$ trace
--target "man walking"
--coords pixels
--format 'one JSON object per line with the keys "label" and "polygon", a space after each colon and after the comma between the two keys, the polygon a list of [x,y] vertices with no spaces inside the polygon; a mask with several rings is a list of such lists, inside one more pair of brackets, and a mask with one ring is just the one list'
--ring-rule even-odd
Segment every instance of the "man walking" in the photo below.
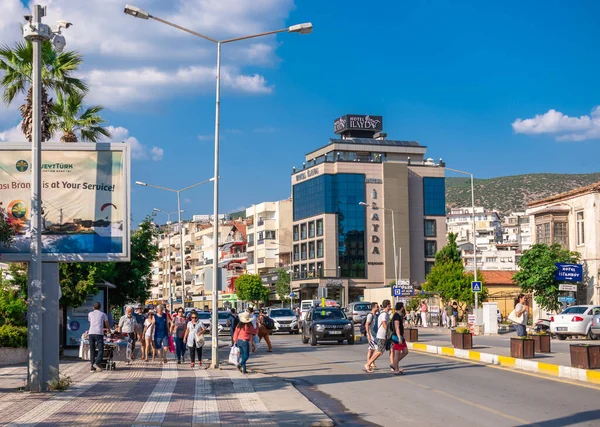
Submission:
{"label": "man walking", "polygon": [[133,307],[129,306],[126,309],[126,314],[120,318],[118,325],[118,332],[122,334],[127,334],[127,335],[131,341],[131,352],[130,359],[134,360],[135,343],[137,338],[136,333],[136,327],[137,323],[136,319],[133,315]]}
{"label": "man walking", "polygon": [[390,300],[385,300],[383,301],[381,306],[383,310],[379,315],[377,321],[376,344],[376,348],[373,355],[369,360],[365,366],[363,370],[368,373],[372,373],[374,372],[371,367],[377,359],[384,353],[386,349],[387,337],[387,327],[389,322]]}
{"label": "man walking", "polygon": [[[366,334],[367,338],[368,346],[367,359],[367,363],[369,362],[377,348],[376,336],[377,330],[377,318],[379,310],[379,304],[373,301],[371,311],[367,316],[365,323]],[[374,363],[369,366],[373,370],[377,369]]]}
{"label": "man walking", "polygon": [[454,310],[453,307],[449,301],[446,307],[445,306],[445,311],[447,319],[447,328],[450,329],[454,327],[453,314]]}
{"label": "man walking", "polygon": [[270,337],[271,330],[267,327],[265,319],[267,316],[263,309],[261,309],[260,314],[258,320],[258,333],[259,343],[263,338],[267,344],[268,348],[267,352],[272,352],[272,346],[271,342]]}
{"label": "man walking", "polygon": [[230,321],[230,332],[232,344],[233,345],[235,344],[233,338],[235,330],[235,329],[239,323],[239,318],[236,312],[236,308],[232,308],[231,307],[229,323]]}
{"label": "man walking", "polygon": [[90,371],[94,372],[101,369],[99,365],[102,360],[103,356],[104,335],[103,328],[106,327],[110,332],[110,328],[107,315],[104,312],[100,311],[101,305],[99,302],[95,302],[93,306],[94,310],[88,314],[88,319],[90,326],[88,332],[88,336],[90,351],[90,359],[91,367]]}

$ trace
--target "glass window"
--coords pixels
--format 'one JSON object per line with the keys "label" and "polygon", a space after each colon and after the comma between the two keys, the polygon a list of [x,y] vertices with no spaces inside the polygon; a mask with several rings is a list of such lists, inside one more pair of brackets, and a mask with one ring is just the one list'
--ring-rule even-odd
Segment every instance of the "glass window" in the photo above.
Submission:
{"label": "glass window", "polygon": [[540,224],[536,225],[536,235],[537,243],[539,244],[543,244],[550,245],[550,238],[551,240],[550,231],[550,223],[543,223],[545,224]]}
{"label": "glass window", "polygon": [[312,221],[308,223],[308,237],[311,238],[315,237],[315,223],[316,222]]}
{"label": "glass window", "polygon": [[323,234],[323,221],[322,219],[318,219],[316,222],[316,232],[317,236],[322,236]]}
{"label": "glass window", "polygon": [[307,245],[306,243],[302,243],[301,246],[301,260],[306,260],[307,258]]}
{"label": "glass window", "polygon": [[577,241],[577,245],[583,245],[585,244],[584,223],[584,211],[580,211],[576,213],[576,221]]}
{"label": "glass window", "polygon": [[559,244],[564,247],[568,247],[568,241],[567,222],[555,222],[553,225],[554,230],[554,235],[553,242]]}
{"label": "glass window", "polygon": [[265,233],[265,239],[270,240],[276,240],[276,231],[274,230],[266,230]]}
{"label": "glass window", "polygon": [[429,240],[425,241],[425,257],[430,258],[434,258],[437,251],[437,242],[433,240]]}
{"label": "glass window", "polygon": [[432,219],[425,219],[425,237],[436,237],[436,220]]}
{"label": "glass window", "polygon": [[430,273],[434,265],[434,262],[430,261],[426,261],[425,264],[425,273],[426,275]]}
{"label": "glass window", "polygon": [[424,215],[435,216],[446,216],[445,191],[445,179],[440,177],[425,177],[423,180],[424,202]]}
{"label": "glass window", "polygon": [[316,266],[318,277],[322,277],[324,272],[323,271],[323,262],[318,262],[317,261]]}
{"label": "glass window", "polygon": [[317,258],[321,258],[325,255],[323,253],[324,251],[324,247],[323,240],[318,240],[317,243]]}
{"label": "glass window", "polygon": [[299,227],[298,225],[294,225],[293,230],[293,239],[294,241],[298,241],[299,239]]}
{"label": "glass window", "polygon": [[300,236],[301,234],[300,238],[303,240],[307,238],[307,225],[306,223],[302,224],[301,224],[300,230],[301,228]]}
{"label": "glass window", "polygon": [[297,244],[293,246],[293,260],[295,261],[299,261],[299,244],[298,246]]}
{"label": "glass window", "polygon": [[309,242],[308,247],[309,259],[314,259],[315,257],[315,243],[316,242],[313,241]]}

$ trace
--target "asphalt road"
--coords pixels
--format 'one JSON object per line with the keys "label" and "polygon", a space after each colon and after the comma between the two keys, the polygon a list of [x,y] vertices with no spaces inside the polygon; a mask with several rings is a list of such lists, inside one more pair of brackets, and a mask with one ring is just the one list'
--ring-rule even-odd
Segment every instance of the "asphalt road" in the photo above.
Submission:
{"label": "asphalt road", "polygon": [[406,374],[395,378],[389,371],[389,359],[387,353],[379,359],[377,372],[373,374],[362,373],[367,347],[363,342],[355,345],[321,344],[316,347],[302,344],[299,335],[278,334],[273,337],[274,353],[267,353],[264,343],[249,361],[249,367],[260,372],[277,375],[292,381],[296,387],[332,418],[339,425],[378,425],[387,426],[406,425],[451,426],[538,426],[547,427],[570,426],[600,426],[600,387],[560,381],[497,367],[492,367],[459,360],[411,352],[402,362]]}

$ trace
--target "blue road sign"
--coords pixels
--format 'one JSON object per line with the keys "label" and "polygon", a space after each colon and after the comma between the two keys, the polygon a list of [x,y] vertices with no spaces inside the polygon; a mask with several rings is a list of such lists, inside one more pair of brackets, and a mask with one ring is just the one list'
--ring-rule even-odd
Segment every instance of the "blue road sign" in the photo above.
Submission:
{"label": "blue road sign", "polygon": [[568,296],[570,297],[560,297],[558,298],[559,302],[566,303],[574,303],[576,298]]}
{"label": "blue road sign", "polygon": [[482,288],[482,282],[478,281],[474,281],[470,284],[472,285],[472,292],[481,292]]}
{"label": "blue road sign", "polygon": [[402,295],[402,288],[398,287],[394,287],[392,290],[392,295],[395,297],[401,297]]}
{"label": "blue road sign", "polygon": [[295,295],[292,291],[289,295],[290,298],[294,298],[295,296]]}

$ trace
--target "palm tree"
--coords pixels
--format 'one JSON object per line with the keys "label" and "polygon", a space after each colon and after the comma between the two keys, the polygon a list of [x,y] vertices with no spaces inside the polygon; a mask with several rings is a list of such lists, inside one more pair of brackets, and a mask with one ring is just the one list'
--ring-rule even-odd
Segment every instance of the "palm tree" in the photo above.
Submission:
{"label": "palm tree", "polygon": [[[50,41],[44,41],[42,45],[41,53],[42,59],[42,109],[41,113],[42,125],[42,141],[47,141],[51,135],[50,110],[51,112],[52,99],[48,97],[48,90],[69,95],[79,92],[85,93],[88,89],[87,85],[81,80],[72,76],[81,64],[83,59],[80,53],[72,51],[63,52],[59,54],[54,51]],[[0,69],[4,74],[0,82],[3,89],[3,99],[6,105],[10,105],[18,94],[27,94],[26,101],[19,109],[23,118],[21,129],[30,142],[32,138],[32,103],[31,78],[33,63],[33,47],[30,41],[16,43],[12,49],[7,45],[0,47]]]}
{"label": "palm tree", "polygon": [[106,121],[101,118],[99,114],[104,108],[100,105],[92,106],[83,111],[83,105],[84,93],[78,92],[65,97],[61,92],[58,92],[57,102],[52,105],[50,117],[51,121],[50,129],[51,133],[58,131],[63,133],[60,139],[61,142],[78,142],[78,133],[82,141],[97,142],[101,136],[110,137],[110,132],[105,128],[100,125]]}

